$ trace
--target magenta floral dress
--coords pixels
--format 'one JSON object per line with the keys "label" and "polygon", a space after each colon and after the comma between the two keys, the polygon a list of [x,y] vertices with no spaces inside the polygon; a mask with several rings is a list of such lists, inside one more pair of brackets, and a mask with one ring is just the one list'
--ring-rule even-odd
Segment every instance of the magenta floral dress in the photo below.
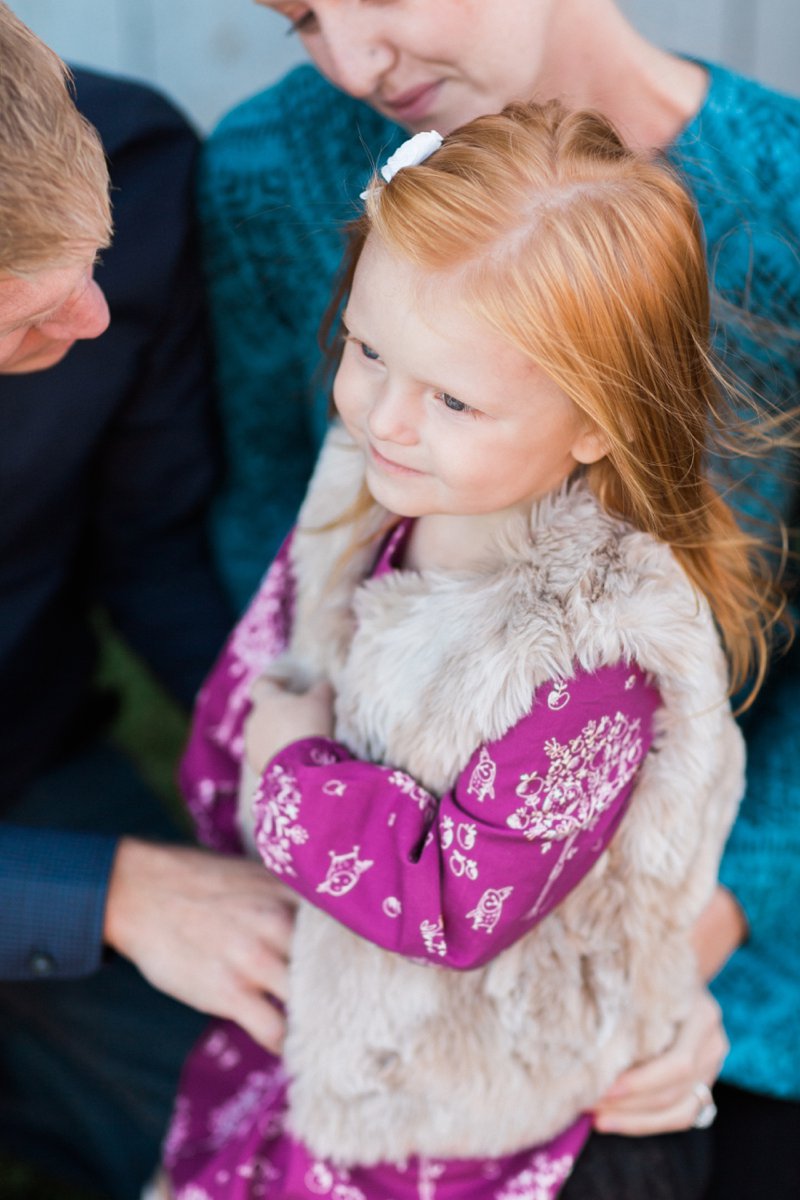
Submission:
{"label": "magenta floral dress", "polygon": [[[436,799],[401,770],[355,759],[343,745],[325,738],[304,739],[285,748],[266,767],[256,798],[258,848],[268,869],[305,898],[372,943],[431,966],[467,969],[485,964],[531,929],[580,881],[607,846],[625,812],[638,770],[652,740],[652,717],[660,701],[657,690],[637,666],[622,664],[546,685],[535,693],[529,713],[497,741],[478,746],[451,791]],[[550,1200],[557,1196],[590,1132],[591,1118],[584,1114],[552,1141],[497,1159],[410,1159],[403,1163],[344,1169],[313,1155],[287,1127],[287,1079],[281,1063],[230,1022],[214,1022],[187,1061],[165,1149],[165,1162],[178,1200],[313,1200]],[[292,619],[293,584],[285,545],[201,693],[181,779],[202,840],[219,850],[239,850],[235,805],[250,684],[286,646]],[[404,530],[401,525],[382,552],[375,573],[392,570]]]}

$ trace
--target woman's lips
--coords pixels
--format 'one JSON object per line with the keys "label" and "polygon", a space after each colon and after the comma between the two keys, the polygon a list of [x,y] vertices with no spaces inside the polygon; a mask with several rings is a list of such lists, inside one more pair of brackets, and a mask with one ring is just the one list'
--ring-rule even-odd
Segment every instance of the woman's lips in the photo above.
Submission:
{"label": "woman's lips", "polygon": [[383,98],[382,105],[385,110],[389,110],[400,123],[406,123],[423,119],[432,108],[434,100],[440,86],[438,81],[413,88],[389,98]]}

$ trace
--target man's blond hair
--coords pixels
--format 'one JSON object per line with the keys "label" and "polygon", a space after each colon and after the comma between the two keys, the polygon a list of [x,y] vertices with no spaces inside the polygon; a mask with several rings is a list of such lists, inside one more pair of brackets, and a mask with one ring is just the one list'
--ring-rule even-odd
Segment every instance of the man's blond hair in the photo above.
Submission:
{"label": "man's blond hair", "polygon": [[108,174],[103,150],[97,132],[79,113],[70,92],[71,78],[63,61],[21,22],[0,0],[0,274],[22,274],[81,261],[109,243],[111,232]]}

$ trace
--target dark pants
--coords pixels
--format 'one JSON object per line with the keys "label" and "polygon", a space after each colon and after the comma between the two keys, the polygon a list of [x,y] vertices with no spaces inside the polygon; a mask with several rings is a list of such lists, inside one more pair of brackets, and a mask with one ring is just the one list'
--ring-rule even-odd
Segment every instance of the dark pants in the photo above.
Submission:
{"label": "dark pants", "polygon": [[[99,971],[91,977],[66,981],[0,983],[0,1146],[16,1158],[25,1158],[46,1172],[123,1200],[138,1197],[142,1184],[155,1168],[181,1065],[207,1019],[152,989],[129,963],[112,953]],[[167,840],[182,836],[162,806],[123,756],[106,745],[96,745],[38,781],[9,815],[18,823],[125,833]]]}
{"label": "dark pants", "polygon": [[604,1134],[592,1134],[560,1196],[558,1200],[703,1200],[711,1166],[712,1144],[709,1131],[692,1131],[638,1138]]}
{"label": "dark pants", "polygon": [[714,1172],[707,1200],[800,1200],[800,1103],[775,1099],[719,1084],[714,1090],[719,1112],[713,1129],[714,1143]]}

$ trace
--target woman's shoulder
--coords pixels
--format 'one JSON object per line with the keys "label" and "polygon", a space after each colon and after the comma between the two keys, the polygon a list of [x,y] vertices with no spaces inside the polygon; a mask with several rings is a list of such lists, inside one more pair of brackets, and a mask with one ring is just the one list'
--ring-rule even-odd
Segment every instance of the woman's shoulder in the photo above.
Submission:
{"label": "woman's shoulder", "polygon": [[354,168],[367,175],[372,165],[372,156],[380,155],[385,144],[394,144],[399,132],[395,126],[366,105],[334,88],[313,66],[300,66],[291,71],[278,82],[240,103],[224,116],[206,141],[203,157],[205,172],[265,179],[269,170],[295,170],[305,163],[318,172],[323,163],[333,163],[346,170]]}
{"label": "woman's shoulder", "polygon": [[673,145],[671,155],[694,188],[702,208],[705,193],[713,194],[717,204],[726,197],[741,213],[741,209],[783,211],[787,220],[792,206],[798,219],[797,196],[800,185],[800,99],[773,89],[755,80],[719,65],[702,62],[709,75],[708,91],[703,106]]}

